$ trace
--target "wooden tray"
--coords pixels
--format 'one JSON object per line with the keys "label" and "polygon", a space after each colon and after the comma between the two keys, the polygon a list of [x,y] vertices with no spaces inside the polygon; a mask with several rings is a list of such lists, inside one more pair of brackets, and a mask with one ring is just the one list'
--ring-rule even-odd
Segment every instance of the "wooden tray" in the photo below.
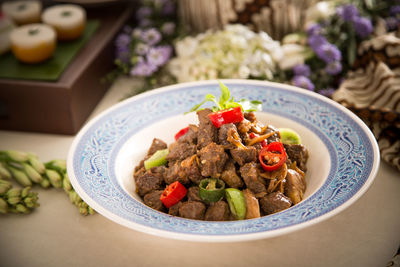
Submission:
{"label": "wooden tray", "polygon": [[109,84],[102,82],[102,78],[113,69],[114,51],[113,40],[118,32],[131,15],[134,6],[126,4],[109,6],[88,11],[88,18],[100,20],[99,27],[88,42],[75,57],[56,81],[43,81],[12,79],[0,79],[0,129],[7,130],[29,131],[60,134],[74,134],[78,131],[108,88]]}

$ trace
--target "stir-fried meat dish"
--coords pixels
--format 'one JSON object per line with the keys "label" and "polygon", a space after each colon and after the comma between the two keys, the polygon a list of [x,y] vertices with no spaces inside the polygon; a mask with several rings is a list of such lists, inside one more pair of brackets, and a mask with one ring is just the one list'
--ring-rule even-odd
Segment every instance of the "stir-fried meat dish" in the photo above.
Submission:
{"label": "stir-fried meat dish", "polygon": [[300,202],[306,189],[306,182],[305,175],[307,168],[308,150],[303,144],[297,143],[284,142],[281,131],[270,125],[266,125],[256,119],[255,112],[244,112],[239,120],[226,120],[220,125],[215,123],[213,116],[215,112],[210,109],[197,110],[199,125],[190,125],[175,136],[176,142],[169,144],[155,137],[145,157],[134,170],[134,176],[136,187],[136,192],[142,197],[145,204],[154,209],[172,215],[190,219],[214,221],[224,221],[255,218],[282,211]]}

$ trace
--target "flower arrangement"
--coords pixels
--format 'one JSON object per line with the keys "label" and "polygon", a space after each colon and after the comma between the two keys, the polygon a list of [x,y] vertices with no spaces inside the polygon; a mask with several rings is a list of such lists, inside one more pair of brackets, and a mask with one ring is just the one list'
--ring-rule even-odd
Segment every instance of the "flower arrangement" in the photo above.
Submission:
{"label": "flower arrangement", "polygon": [[273,40],[269,35],[264,32],[255,33],[243,25],[227,25],[223,30],[215,31],[210,30],[194,37],[188,36],[176,42],[175,47],[177,56],[171,60],[168,66],[169,70],[178,82],[182,82],[200,80],[222,78],[242,78],[265,79],[272,80],[278,71],[278,63],[283,54],[279,42]]}
{"label": "flower arrangement", "polygon": [[135,14],[136,22],[137,26],[133,28],[129,25],[125,26],[115,39],[115,64],[117,69],[107,77],[111,79],[121,74],[144,78],[146,83],[143,89],[149,89],[156,86],[160,83],[160,77],[163,72],[163,68],[173,55],[173,49],[172,42],[177,36],[178,31],[177,27],[176,8],[176,4],[174,0],[159,0],[155,1],[149,0],[142,0],[140,8],[138,8]]}
{"label": "flower arrangement", "polygon": [[[306,23],[305,32],[292,34],[283,39],[291,41],[295,40],[295,43],[311,49],[312,53],[305,58],[303,56],[303,61],[293,65],[286,72],[284,76],[286,80],[281,82],[286,82],[290,81],[293,85],[314,91],[327,96],[331,96],[334,91],[340,86],[341,81],[345,78],[348,71],[351,70],[356,59],[356,53],[358,45],[363,41],[370,38],[374,33],[374,23],[379,18],[384,18],[386,30],[388,31],[396,29],[400,23],[400,6],[393,5],[398,1],[384,1],[377,3],[370,3],[370,1],[357,1],[340,3],[340,0],[338,5],[333,2],[320,2],[310,10],[313,14],[307,18],[313,18]],[[318,9],[321,13],[318,15]]]}
{"label": "flower arrangement", "polygon": [[351,1],[326,1],[318,2],[306,11],[306,23],[303,31],[289,34],[280,41],[273,40],[266,32],[255,32],[243,25],[227,25],[221,30],[212,30],[193,36],[187,35],[177,40],[179,21],[176,15],[176,2],[172,0],[141,0],[141,7],[136,11],[137,27],[126,26],[115,40],[117,74],[124,74],[136,77],[142,77],[146,82],[144,90],[171,83],[210,79],[225,78],[263,79],[291,84],[329,96],[338,88],[348,71],[352,69],[356,56],[356,49],[359,44],[373,35],[378,18],[383,18],[385,30],[395,30],[400,24],[400,0],[376,1],[367,0]]}
{"label": "flower arrangement", "polygon": [[286,77],[296,86],[315,91],[327,96],[330,96],[339,85],[344,76],[354,63],[356,56],[356,50],[357,44],[370,36],[373,31],[373,25],[370,17],[360,15],[359,8],[353,4],[343,4],[336,7],[331,4],[331,8],[335,10],[329,13],[332,15],[328,17],[319,18],[315,21],[310,21],[307,23],[305,33],[303,33],[303,44],[312,50],[312,56],[308,57],[304,62],[294,66],[289,71]]}

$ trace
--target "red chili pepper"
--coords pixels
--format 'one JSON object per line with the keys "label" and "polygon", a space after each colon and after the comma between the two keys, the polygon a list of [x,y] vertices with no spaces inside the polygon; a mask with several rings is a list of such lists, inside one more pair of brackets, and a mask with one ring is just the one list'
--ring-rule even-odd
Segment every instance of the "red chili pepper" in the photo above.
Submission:
{"label": "red chili pepper", "polygon": [[262,148],[259,154],[259,160],[263,169],[266,171],[273,171],[281,167],[286,161],[287,157],[283,144],[280,142],[273,142],[268,145]]}
{"label": "red chili pepper", "polygon": [[[249,135],[250,138],[252,139],[259,136],[260,135],[253,133],[255,132],[251,132]],[[268,145],[267,140],[264,139],[264,140],[260,142],[263,148],[264,147]]]}
{"label": "red chili pepper", "polygon": [[224,124],[232,123],[236,123],[242,121],[244,118],[244,116],[240,106],[232,108],[231,108],[214,112],[208,115],[214,126],[217,128],[221,127]]}
{"label": "red chili pepper", "polygon": [[176,141],[182,136],[188,132],[189,128],[190,127],[185,127],[187,128],[184,128],[179,131],[175,134],[175,141]]}
{"label": "red chili pepper", "polygon": [[163,193],[161,194],[160,199],[167,208],[169,208],[174,205],[178,203],[186,194],[188,190],[178,181],[176,181],[167,186]]}

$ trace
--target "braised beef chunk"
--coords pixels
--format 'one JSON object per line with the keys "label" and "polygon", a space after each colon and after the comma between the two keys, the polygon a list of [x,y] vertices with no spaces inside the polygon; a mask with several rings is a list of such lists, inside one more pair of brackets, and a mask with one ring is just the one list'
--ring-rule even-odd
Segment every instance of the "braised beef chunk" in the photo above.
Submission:
{"label": "braised beef chunk", "polygon": [[275,132],[271,137],[267,138],[267,140],[268,144],[274,142],[280,142],[280,137],[278,133],[278,130],[270,125],[269,124],[265,131],[265,134],[267,134],[271,132]]}
{"label": "braised beef chunk", "polygon": [[136,185],[136,189],[139,195],[143,197],[143,196],[152,191],[162,189],[163,177],[160,173],[154,173],[151,169],[146,171],[143,175],[139,176],[135,179]]}
{"label": "braised beef chunk", "polygon": [[156,190],[146,194],[143,199],[145,204],[154,209],[161,211],[165,211],[165,207],[160,199],[160,197],[163,192],[163,190]]}
{"label": "braised beef chunk", "polygon": [[206,146],[212,142],[216,142],[217,140],[218,130],[212,123],[208,116],[208,114],[212,113],[212,110],[208,109],[198,110],[197,112],[199,123],[199,125],[197,139],[198,150]]}
{"label": "braised beef chunk", "polygon": [[164,180],[166,184],[170,184],[176,181],[178,181],[183,184],[187,184],[189,183],[189,179],[186,175],[185,176],[181,167],[181,163],[179,162],[175,162],[173,165],[166,169],[164,176]]}
{"label": "braised beef chunk", "polygon": [[152,167],[151,170],[152,173],[157,173],[161,175],[161,176],[165,176],[164,175],[167,169],[167,167],[163,165],[161,166]]}
{"label": "braised beef chunk", "polygon": [[247,163],[241,167],[240,168],[240,173],[247,187],[248,188],[252,191],[257,198],[261,197],[266,195],[267,192],[264,179],[258,175],[257,165],[253,162],[249,163]]}
{"label": "braised beef chunk", "polygon": [[175,216],[179,216],[179,209],[182,205],[182,202],[178,202],[178,203],[172,206],[168,209],[168,214],[171,215]]}
{"label": "braised beef chunk", "polygon": [[282,193],[278,191],[279,192],[273,192],[259,199],[259,200],[261,207],[265,214],[272,214],[286,209],[290,207],[292,204],[291,200]]}
{"label": "braised beef chunk", "polygon": [[187,193],[187,197],[189,201],[198,201],[202,202],[202,201],[199,195],[199,187],[197,186],[193,186],[189,188]]}
{"label": "braised beef chunk", "polygon": [[239,164],[241,166],[243,166],[245,163],[254,162],[257,160],[257,151],[255,147],[249,146],[250,147],[242,148],[238,148],[232,149],[231,148],[230,153],[235,162]]}
{"label": "braised beef chunk", "polygon": [[203,178],[201,175],[199,167],[198,159],[197,155],[193,155],[193,156],[187,158],[181,162],[181,168],[184,175],[191,181],[196,184],[199,184],[200,182]]}
{"label": "braised beef chunk", "polygon": [[224,168],[224,166],[229,156],[225,152],[223,146],[217,144],[212,142],[198,152],[200,162],[201,176],[208,177],[219,178]]}
{"label": "braised beef chunk", "polygon": [[184,218],[192,219],[203,220],[206,208],[205,204],[201,202],[197,201],[189,201],[182,203],[182,204],[179,208],[179,216],[180,216]]}
{"label": "braised beef chunk", "polygon": [[154,138],[150,147],[147,153],[147,155],[151,155],[155,153],[155,152],[159,150],[166,149],[168,147],[166,143],[160,139]]}
{"label": "braised beef chunk", "polygon": [[298,168],[300,168],[304,173],[307,169],[306,162],[307,162],[309,155],[308,150],[304,145],[300,144],[284,144],[284,147],[286,151],[290,163],[295,162],[296,162]]}
{"label": "braised beef chunk", "polygon": [[183,142],[174,142],[176,143],[172,143],[169,147],[169,152],[166,158],[169,161],[179,161],[183,160],[188,157],[194,155],[196,152],[196,145]]}
{"label": "braised beef chunk", "polygon": [[185,142],[191,144],[197,144],[197,140],[198,128],[196,125],[189,125],[189,129],[187,133],[182,136],[178,139],[178,142]]}
{"label": "braised beef chunk", "polygon": [[262,144],[260,143],[256,143],[253,145],[251,146],[254,147],[256,150],[256,155],[259,155],[260,151],[262,148]]}
{"label": "braised beef chunk", "polygon": [[236,147],[236,146],[232,144],[227,140],[228,138],[228,133],[231,131],[233,131],[237,133],[237,129],[235,125],[236,124],[230,123],[228,124],[223,124],[218,130],[218,140],[219,144],[224,146],[225,149],[232,149]]}
{"label": "braised beef chunk", "polygon": [[220,200],[220,201],[213,203],[211,203],[207,210],[205,214],[205,220],[210,221],[225,221],[229,220],[229,217],[230,213],[228,204],[224,200]]}
{"label": "braised beef chunk", "polygon": [[222,180],[226,183],[226,187],[239,188],[240,188],[243,186],[243,182],[241,178],[237,175],[236,168],[233,160],[231,159],[229,159],[226,163],[223,171],[220,178]]}
{"label": "braised beef chunk", "polygon": [[142,164],[142,166],[138,165],[134,170],[134,172],[133,176],[135,180],[140,176],[142,176],[146,171],[146,170]]}

